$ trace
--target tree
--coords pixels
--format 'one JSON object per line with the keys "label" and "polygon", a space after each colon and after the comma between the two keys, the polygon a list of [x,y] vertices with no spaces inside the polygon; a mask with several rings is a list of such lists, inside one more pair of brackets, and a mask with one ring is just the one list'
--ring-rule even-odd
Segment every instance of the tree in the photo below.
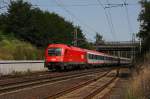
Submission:
{"label": "tree", "polygon": [[[5,33],[10,34],[10,33],[14,35],[17,38],[24,41],[30,42],[30,43],[35,45],[38,47],[47,47],[48,44],[53,43],[62,43],[71,45],[73,39],[73,35],[72,33],[76,27],[70,22],[65,20],[64,18],[55,13],[51,13],[47,11],[43,11],[38,8],[32,7],[32,4],[29,3],[22,0],[12,0],[9,5],[7,13],[4,13],[0,15],[0,30],[1,30]],[[87,43],[86,39],[79,26],[78,28],[78,37]]]}
{"label": "tree", "polygon": [[138,21],[140,22],[140,30],[138,34],[137,34],[140,39],[141,37],[143,44],[144,42],[143,47],[143,51],[146,52],[144,51],[149,51],[150,49],[150,43],[149,45],[150,39],[150,1],[146,0],[141,0],[140,3],[142,7],[142,9],[139,15]]}
{"label": "tree", "polygon": [[101,35],[98,33],[97,32],[95,38],[95,42],[96,46],[98,44],[103,44],[104,43],[102,35]]}

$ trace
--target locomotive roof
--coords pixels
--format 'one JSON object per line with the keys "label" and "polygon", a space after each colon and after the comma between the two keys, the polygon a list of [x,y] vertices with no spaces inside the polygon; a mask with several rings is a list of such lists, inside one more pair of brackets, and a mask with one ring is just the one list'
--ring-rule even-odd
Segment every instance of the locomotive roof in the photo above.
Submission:
{"label": "locomotive roof", "polygon": [[71,46],[64,44],[51,44],[47,47],[58,47],[65,48],[73,50],[82,51],[83,52],[84,51],[85,52],[82,48]]}
{"label": "locomotive roof", "polygon": [[48,47],[57,47],[68,48],[68,46],[64,44],[49,44]]}

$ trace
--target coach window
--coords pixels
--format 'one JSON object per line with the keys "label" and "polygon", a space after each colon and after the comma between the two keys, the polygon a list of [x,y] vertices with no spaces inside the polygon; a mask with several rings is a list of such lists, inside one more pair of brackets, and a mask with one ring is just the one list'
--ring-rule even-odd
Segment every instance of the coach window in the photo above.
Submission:
{"label": "coach window", "polygon": [[105,55],[104,57],[103,55],[104,59],[105,61],[106,59]]}
{"label": "coach window", "polygon": [[91,55],[91,59],[95,58],[94,57],[92,53]]}
{"label": "coach window", "polygon": [[102,60],[102,56],[99,56],[99,60]]}
{"label": "coach window", "polygon": [[103,60],[102,59],[101,57],[103,56],[99,56],[99,60]]}
{"label": "coach window", "polygon": [[101,59],[100,57],[102,57],[98,55],[98,60],[102,60]]}
{"label": "coach window", "polygon": [[88,53],[87,55],[87,59],[89,59],[90,58]]}
{"label": "coach window", "polygon": [[95,55],[93,55],[93,59],[95,59]]}
{"label": "coach window", "polygon": [[92,55],[90,54],[88,54],[88,58],[91,59],[92,59]]}
{"label": "coach window", "polygon": [[90,53],[90,59],[94,58],[93,57],[92,53],[91,55]]}
{"label": "coach window", "polygon": [[96,55],[96,60],[98,60],[98,55]]}
{"label": "coach window", "polygon": [[102,56],[102,60],[104,60],[104,56]]}
{"label": "coach window", "polygon": [[98,56],[94,55],[94,59],[97,59],[97,57]]}
{"label": "coach window", "polygon": [[105,60],[108,60],[107,56],[106,55]]}
{"label": "coach window", "polygon": [[109,57],[107,57],[107,60],[109,60]]}
{"label": "coach window", "polygon": [[98,58],[96,54],[95,57],[96,61]]}
{"label": "coach window", "polygon": [[93,55],[91,53],[90,55],[90,59],[93,59]]}
{"label": "coach window", "polygon": [[90,59],[92,59],[92,55],[90,54],[89,53]]}
{"label": "coach window", "polygon": [[96,59],[96,55],[92,55],[94,56],[94,59]]}
{"label": "coach window", "polygon": [[88,55],[87,53],[86,58],[89,59],[89,54]]}

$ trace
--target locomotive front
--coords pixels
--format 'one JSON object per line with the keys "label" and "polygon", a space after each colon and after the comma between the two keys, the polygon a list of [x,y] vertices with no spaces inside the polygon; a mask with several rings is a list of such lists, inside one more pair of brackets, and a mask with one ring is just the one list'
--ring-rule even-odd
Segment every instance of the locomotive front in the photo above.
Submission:
{"label": "locomotive front", "polygon": [[62,64],[63,63],[64,49],[61,45],[49,45],[47,49],[46,48],[45,57],[45,67],[46,67],[50,70],[58,68],[60,68],[60,67]]}

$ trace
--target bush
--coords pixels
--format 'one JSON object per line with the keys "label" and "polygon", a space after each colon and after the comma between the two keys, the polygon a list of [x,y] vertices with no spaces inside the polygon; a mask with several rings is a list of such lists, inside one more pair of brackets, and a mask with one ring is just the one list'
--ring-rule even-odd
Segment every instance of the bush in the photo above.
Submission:
{"label": "bush", "polygon": [[18,40],[17,39],[13,37],[9,37],[5,35],[0,35],[0,59],[3,60],[30,60],[43,59],[43,55],[44,55],[42,51],[44,50],[39,50],[35,47],[33,46],[29,43]]}
{"label": "bush", "polygon": [[135,76],[133,76],[133,80],[132,80],[127,92],[126,99],[150,99],[150,64],[149,62],[150,58],[150,54],[146,54],[144,58],[145,61],[143,65],[142,66],[141,71],[140,69],[140,74]]}
{"label": "bush", "polygon": [[126,99],[150,99],[150,75],[149,77],[150,73],[150,68],[148,69],[144,69],[144,71],[138,76],[133,79],[132,83],[129,88],[128,91]]}

